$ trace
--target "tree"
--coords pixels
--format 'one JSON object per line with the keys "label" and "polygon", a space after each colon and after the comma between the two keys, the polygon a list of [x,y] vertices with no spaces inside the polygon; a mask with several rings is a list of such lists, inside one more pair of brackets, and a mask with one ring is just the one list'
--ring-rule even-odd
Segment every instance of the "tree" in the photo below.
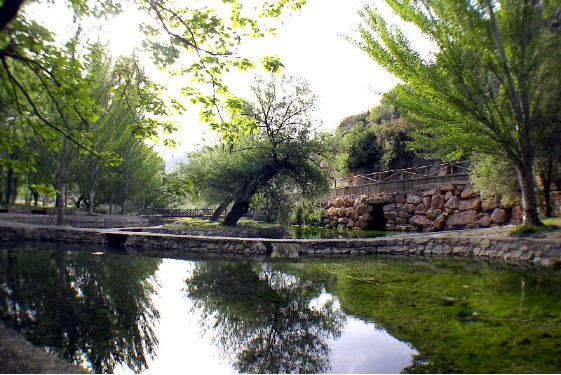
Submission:
{"label": "tree", "polygon": [[527,0],[507,0],[503,1],[483,0],[474,1],[438,0],[387,0],[386,2],[403,21],[413,23],[437,50],[426,58],[412,46],[412,42],[400,28],[390,25],[377,9],[367,6],[361,14],[364,22],[360,27],[361,41],[356,43],[382,66],[407,84],[397,88],[391,99],[422,123],[424,130],[417,136],[418,146],[436,150],[438,155],[448,158],[459,158],[473,151],[498,155],[508,160],[516,171],[523,207],[523,223],[529,225],[541,225],[535,191],[534,166],[536,152],[549,128],[556,126],[559,118],[559,107],[552,105],[558,98],[561,76],[561,35],[559,25],[560,1],[538,2]]}
{"label": "tree", "polygon": [[[271,76],[268,82],[261,78],[257,78],[251,88],[255,97],[253,102],[246,101],[243,106],[242,119],[235,119],[245,125],[249,123],[252,129],[250,134],[253,144],[249,148],[257,151],[265,157],[253,175],[244,177],[244,182],[236,189],[234,203],[224,220],[224,225],[236,225],[237,221],[249,211],[251,198],[261,190],[271,185],[273,179],[278,179],[288,187],[297,187],[305,194],[312,195],[327,191],[327,181],[324,173],[319,164],[320,157],[326,148],[325,141],[319,136],[314,136],[313,129],[314,120],[311,116],[316,98],[304,80],[285,76],[277,77]],[[241,152],[248,147],[232,144],[232,152]]]}

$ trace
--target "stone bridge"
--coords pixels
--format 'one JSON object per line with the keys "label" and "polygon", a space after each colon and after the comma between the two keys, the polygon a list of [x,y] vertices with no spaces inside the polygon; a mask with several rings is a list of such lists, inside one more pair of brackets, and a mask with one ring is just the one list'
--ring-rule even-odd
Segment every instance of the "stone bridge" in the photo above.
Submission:
{"label": "stone bridge", "polygon": [[363,229],[371,229],[395,231],[432,231],[496,227],[502,225],[521,223],[522,215],[522,206],[502,203],[497,196],[490,199],[482,199],[478,191],[468,182],[455,182],[442,184],[420,185],[415,189],[405,192],[384,192],[376,194],[365,194],[358,196],[351,195],[332,197],[327,200],[325,204],[326,213],[323,223],[328,228]]}

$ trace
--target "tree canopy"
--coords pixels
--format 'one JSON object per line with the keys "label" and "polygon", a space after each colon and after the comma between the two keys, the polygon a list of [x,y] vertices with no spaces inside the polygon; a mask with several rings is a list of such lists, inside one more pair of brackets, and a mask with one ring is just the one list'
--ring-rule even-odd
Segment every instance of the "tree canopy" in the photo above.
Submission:
{"label": "tree canopy", "polygon": [[500,155],[510,162],[516,171],[522,196],[524,224],[539,225],[533,166],[537,150],[553,129],[559,126],[559,109],[558,99],[561,88],[561,81],[559,12],[561,5],[559,1],[542,2],[513,0],[496,1],[490,0],[467,1],[443,0],[420,1],[414,0],[389,0],[384,1],[402,21],[416,26],[417,32],[436,49],[432,54],[422,54],[403,30],[383,17],[376,7],[366,6],[361,14],[364,22],[360,27],[361,40],[356,43],[377,62],[405,83],[396,89],[392,100],[423,124],[423,130],[417,137],[419,146],[433,149],[440,158],[449,159],[462,157],[473,151]]}

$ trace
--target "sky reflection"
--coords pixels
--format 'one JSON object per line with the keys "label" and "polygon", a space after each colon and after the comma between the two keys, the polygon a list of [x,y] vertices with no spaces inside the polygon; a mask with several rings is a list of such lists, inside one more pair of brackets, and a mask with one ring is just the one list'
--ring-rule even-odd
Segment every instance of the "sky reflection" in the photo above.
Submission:
{"label": "sky reflection", "polygon": [[[186,297],[185,289],[186,285],[185,280],[189,278],[196,266],[195,262],[168,259],[163,259],[156,274],[159,285],[152,301],[155,307],[160,313],[159,322],[155,324],[154,332],[159,342],[154,358],[148,360],[148,369],[142,373],[201,372],[216,374],[239,373],[220,356],[220,351],[212,341],[211,334],[203,335],[200,324],[202,317],[200,309],[193,308],[193,301]],[[330,349],[329,373],[397,373],[412,362],[412,356],[417,352],[406,344],[397,340],[383,330],[352,317],[347,317],[341,336],[335,339],[331,338],[326,341]],[[115,373],[132,373],[132,370],[125,366],[117,366]],[[324,292],[315,301],[323,301],[334,299],[331,295]],[[334,306],[339,307],[338,302]]]}

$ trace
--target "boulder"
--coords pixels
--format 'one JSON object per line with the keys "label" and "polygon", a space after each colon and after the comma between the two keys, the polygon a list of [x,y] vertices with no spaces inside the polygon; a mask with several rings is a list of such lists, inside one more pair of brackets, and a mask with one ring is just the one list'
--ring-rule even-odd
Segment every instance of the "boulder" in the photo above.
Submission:
{"label": "boulder", "polygon": [[477,211],[473,210],[468,210],[466,211],[461,211],[455,212],[447,218],[446,225],[451,227],[456,226],[464,226],[471,223],[475,221],[477,215]]}
{"label": "boulder", "polygon": [[420,203],[416,208],[414,212],[416,214],[425,214],[427,210],[426,206],[422,203]]}
{"label": "boulder", "polygon": [[399,194],[397,194],[394,199],[395,199],[396,204],[397,203],[404,203],[406,202],[406,198],[405,195]]}
{"label": "boulder", "polygon": [[421,200],[421,202],[426,208],[430,208],[432,199],[431,197],[433,196],[423,196]]}
{"label": "boulder", "polygon": [[447,184],[449,185],[444,185],[439,188],[440,191],[443,192],[453,192],[455,190],[455,186],[452,184]]}
{"label": "boulder", "polygon": [[353,206],[354,202],[354,199],[350,197],[345,197],[343,201],[344,205],[344,206],[349,207]]}
{"label": "boulder", "polygon": [[521,206],[519,205],[515,205],[512,209],[511,215],[513,220],[517,220],[521,221],[523,217],[523,210]]}
{"label": "boulder", "polygon": [[462,191],[460,195],[461,199],[472,199],[478,197],[479,197],[479,193],[476,188],[472,185],[466,185]]}
{"label": "boulder", "polygon": [[418,227],[426,228],[432,224],[431,220],[430,220],[424,216],[420,215],[415,215],[409,219],[409,223]]}
{"label": "boulder", "polygon": [[462,200],[459,205],[459,209],[463,211],[468,210],[480,210],[481,206],[481,199],[478,197],[474,198],[465,200]]}
{"label": "boulder", "polygon": [[328,217],[332,217],[337,215],[338,209],[336,207],[332,206],[327,210],[327,213],[326,213]]}
{"label": "boulder", "polygon": [[448,217],[448,215],[446,214],[442,214],[436,218],[433,223],[433,226],[435,230],[441,230],[445,227]]}
{"label": "boulder", "polygon": [[388,220],[395,220],[397,217],[397,212],[395,211],[384,212],[384,217]]}
{"label": "boulder", "polygon": [[489,212],[499,207],[500,201],[499,197],[497,196],[493,196],[495,197],[486,198],[482,200],[482,205],[481,209],[486,212]]}
{"label": "boulder", "polygon": [[490,217],[491,217],[492,222],[498,224],[502,224],[508,221],[509,217],[508,213],[505,209],[497,208],[495,209],[494,209]]}
{"label": "boulder", "polygon": [[425,212],[425,216],[430,219],[433,220],[435,219],[442,214],[442,210],[440,209],[430,209]]}
{"label": "boulder", "polygon": [[390,204],[388,204],[383,206],[383,210],[384,212],[395,211],[397,209],[397,205],[394,203]]}
{"label": "boulder", "polygon": [[478,221],[479,225],[482,227],[486,228],[490,226],[492,222],[491,218],[489,214],[484,214]]}
{"label": "boulder", "polygon": [[454,196],[453,196],[449,199],[447,200],[444,206],[445,208],[449,209],[454,210],[458,209],[460,203],[460,199],[458,197]]}
{"label": "boulder", "polygon": [[443,209],[446,200],[444,195],[436,194],[432,196],[430,208],[434,210],[435,209]]}
{"label": "boulder", "polygon": [[343,207],[344,205],[344,199],[341,197],[337,197],[334,203],[334,205],[338,208]]}
{"label": "boulder", "polygon": [[395,201],[394,197],[390,195],[384,195],[376,197],[370,198],[364,201],[365,204],[373,205],[382,204],[394,203]]}
{"label": "boulder", "polygon": [[371,213],[374,209],[373,206],[372,206],[365,204],[361,204],[363,205],[359,205],[356,209],[356,213],[359,215],[362,215],[367,213]]}
{"label": "boulder", "polygon": [[419,195],[413,194],[407,194],[406,199],[406,203],[414,204],[418,204],[421,203],[421,198]]}
{"label": "boulder", "polygon": [[403,206],[403,211],[407,212],[408,213],[412,213],[416,210],[417,206],[417,205],[409,203],[405,203]]}

